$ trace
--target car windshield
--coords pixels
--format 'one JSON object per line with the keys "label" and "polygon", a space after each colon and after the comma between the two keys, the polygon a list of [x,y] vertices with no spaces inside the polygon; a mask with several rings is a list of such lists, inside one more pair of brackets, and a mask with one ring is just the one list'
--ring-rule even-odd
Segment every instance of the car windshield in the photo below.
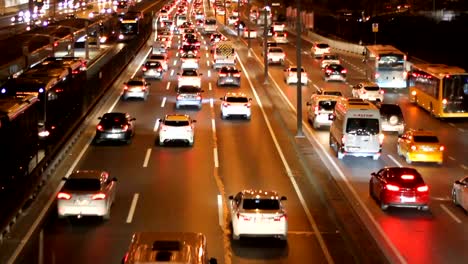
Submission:
{"label": "car windshield", "polygon": [[164,125],[168,126],[172,126],[177,127],[187,126],[189,125],[189,121],[187,120],[165,120],[164,123]]}
{"label": "car windshield", "polygon": [[106,123],[125,123],[126,121],[125,115],[123,114],[106,114],[102,117],[101,122]]}
{"label": "car windshield", "polygon": [[365,86],[364,89],[368,91],[379,91],[380,89],[379,87],[375,86]]}
{"label": "car windshield", "polygon": [[134,80],[136,81],[131,81],[127,82],[127,85],[132,86],[141,86],[145,84],[141,81],[138,81]]}
{"label": "car windshield", "polygon": [[166,58],[164,56],[158,55],[151,55],[150,58],[152,60],[163,60]]}
{"label": "car windshield", "polygon": [[336,104],[336,101],[330,100],[322,100],[324,101],[319,101],[318,106],[319,106],[319,110],[333,111]]}
{"label": "car windshield", "polygon": [[323,95],[331,95],[338,96],[342,96],[342,93],[338,91],[325,91],[324,90]]}
{"label": "car windshield", "polygon": [[439,143],[439,141],[437,137],[436,136],[422,135],[415,135],[414,137],[413,135],[414,142],[421,143]]}
{"label": "car windshield", "polygon": [[253,210],[257,209],[262,210],[278,210],[280,209],[280,205],[278,200],[274,199],[244,199],[243,202],[243,209],[248,210]]}
{"label": "car windshield", "polygon": [[198,76],[197,72],[195,71],[184,71],[182,74],[182,76]]}
{"label": "car windshield", "polygon": [[333,65],[328,65],[327,68],[331,70],[338,71],[340,71],[344,68],[340,65],[336,64],[331,64]]}
{"label": "car windshield", "polygon": [[364,118],[350,118],[347,120],[346,129],[346,133],[352,134],[360,136],[361,135],[375,135],[379,133],[380,132],[379,121],[378,119]]}
{"label": "car windshield", "polygon": [[200,92],[200,88],[195,86],[180,86],[182,87],[178,88],[178,93],[196,93]]}
{"label": "car windshield", "polygon": [[71,178],[67,179],[64,185],[65,190],[76,191],[99,191],[101,186],[100,185],[100,181],[99,179],[81,178]]}
{"label": "car windshield", "polygon": [[271,47],[270,52],[277,53],[283,53],[283,50],[280,48],[272,48]]}
{"label": "car windshield", "polygon": [[397,105],[393,104],[381,104],[380,106],[380,110],[381,114],[388,114],[401,116],[402,114],[401,108]]}
{"label": "car windshield", "polygon": [[209,19],[205,21],[205,24],[208,25],[216,25],[216,20],[212,19]]}
{"label": "car windshield", "polygon": [[408,168],[403,168],[393,168],[387,173],[387,177],[386,178],[389,183],[393,183],[396,184],[401,187],[406,188],[412,188],[420,186],[424,184],[424,182],[420,174],[414,169]]}
{"label": "car windshield", "polygon": [[330,55],[325,55],[323,59],[326,60],[338,60],[338,56],[337,55],[333,55],[329,54]]}
{"label": "car windshield", "polygon": [[227,97],[226,100],[226,102],[239,103],[247,103],[249,101],[248,98],[244,97]]}
{"label": "car windshield", "polygon": [[317,44],[317,48],[323,49],[328,48],[329,48],[329,45],[327,44],[320,43],[322,44]]}

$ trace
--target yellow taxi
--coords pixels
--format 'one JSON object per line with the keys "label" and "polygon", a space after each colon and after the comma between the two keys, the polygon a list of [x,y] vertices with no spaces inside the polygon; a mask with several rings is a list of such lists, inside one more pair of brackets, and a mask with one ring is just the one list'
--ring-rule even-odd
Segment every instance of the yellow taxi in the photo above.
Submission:
{"label": "yellow taxi", "polygon": [[413,162],[433,162],[439,164],[443,164],[443,155],[445,148],[439,141],[437,136],[433,132],[425,130],[410,130],[403,133],[398,139],[397,150],[398,156],[403,156],[408,164],[410,164]]}

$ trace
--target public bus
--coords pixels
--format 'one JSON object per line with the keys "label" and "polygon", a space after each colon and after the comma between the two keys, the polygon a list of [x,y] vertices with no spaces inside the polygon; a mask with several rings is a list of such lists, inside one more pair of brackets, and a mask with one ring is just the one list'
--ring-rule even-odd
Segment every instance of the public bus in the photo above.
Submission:
{"label": "public bus", "polygon": [[366,47],[366,60],[367,64],[366,75],[369,80],[376,83],[383,88],[406,88],[406,80],[408,67],[409,65],[407,61],[407,55],[403,52],[390,45],[370,45]]}
{"label": "public bus", "polygon": [[413,64],[409,73],[407,82],[410,102],[414,103],[426,110],[432,115],[437,118],[461,118],[468,117],[468,74],[464,69],[454,66],[450,66],[442,64]]}

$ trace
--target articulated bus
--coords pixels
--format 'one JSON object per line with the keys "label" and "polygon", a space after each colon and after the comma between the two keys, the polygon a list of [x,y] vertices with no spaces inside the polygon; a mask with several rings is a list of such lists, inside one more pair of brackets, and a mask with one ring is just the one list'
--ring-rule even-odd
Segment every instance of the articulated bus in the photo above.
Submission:
{"label": "articulated bus", "polygon": [[411,70],[408,75],[409,98],[411,102],[417,104],[429,112],[429,113],[437,118],[464,118],[468,117],[468,74],[464,69],[454,66],[449,66],[441,64],[413,64]]}
{"label": "articulated bus", "polygon": [[370,81],[377,83],[381,88],[406,88],[407,66],[408,68],[407,56],[406,54],[392,46],[388,45],[370,45],[366,47],[366,54],[367,70],[366,74]]}

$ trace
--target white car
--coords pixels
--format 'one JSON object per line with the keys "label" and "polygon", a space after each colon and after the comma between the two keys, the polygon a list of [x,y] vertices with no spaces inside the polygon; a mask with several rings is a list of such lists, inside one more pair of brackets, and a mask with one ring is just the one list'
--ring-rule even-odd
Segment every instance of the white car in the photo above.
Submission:
{"label": "white car", "polygon": [[286,55],[284,51],[281,47],[268,47],[267,52],[267,59],[269,64],[278,63],[284,66]]}
{"label": "white car", "polygon": [[[298,82],[297,73],[297,66],[291,66],[284,70],[284,77],[286,84],[296,83]],[[307,73],[304,68],[302,68],[301,75],[301,84],[303,85],[307,85],[308,83],[308,77]]]}
{"label": "white car", "polygon": [[162,146],[169,142],[181,141],[186,143],[190,146],[193,146],[194,142],[194,123],[197,121],[190,118],[192,117],[182,114],[167,114],[164,118],[159,120],[158,139],[159,145]]}
{"label": "white car", "polygon": [[257,190],[244,190],[234,195],[229,196],[229,207],[232,226],[232,238],[237,241],[242,237],[265,237],[270,236],[283,240],[287,240],[288,224],[287,214],[283,202],[288,199],[284,196],[279,196],[277,192],[273,191]]}
{"label": "white car", "polygon": [[285,32],[275,32],[273,36],[273,40],[277,42],[275,43],[285,44],[289,43],[289,42],[287,38],[287,33]]}
{"label": "white car", "polygon": [[188,52],[183,54],[182,53],[181,58],[182,63],[181,66],[182,70],[189,69],[199,69],[199,57],[195,54],[191,52]]}
{"label": "white car", "polygon": [[57,194],[57,206],[58,218],[64,218],[70,216],[76,216],[80,218],[83,216],[99,216],[106,220],[110,218],[110,210],[115,198],[115,194],[117,186],[117,178],[111,178],[108,172],[97,170],[78,170],[70,174],[68,178],[63,179],[65,182],[61,190]]}
{"label": "white car", "polygon": [[456,181],[453,183],[452,192],[452,200],[454,204],[459,206],[463,208],[466,211],[468,211],[468,176],[465,176],[465,177],[461,179]]}
{"label": "white car", "polygon": [[321,68],[324,69],[327,65],[334,64],[341,64],[341,62],[338,55],[336,54],[324,54],[321,61]]}
{"label": "white car", "polygon": [[354,98],[359,98],[365,100],[379,102],[383,102],[384,98],[384,90],[379,87],[377,83],[371,82],[362,82],[352,87],[352,94]]}
{"label": "white car", "polygon": [[245,29],[244,29],[243,33],[243,37],[245,38],[249,38],[249,30],[250,32],[250,36],[251,40],[253,38],[257,38],[257,30],[253,29],[249,29],[247,28]]}
{"label": "white car", "polygon": [[280,32],[285,31],[285,24],[281,22],[274,22],[272,23],[273,31],[276,32]]}
{"label": "white car", "polygon": [[201,87],[201,78],[202,74],[200,73],[195,69],[187,69],[182,71],[182,73],[178,73],[179,77],[178,78],[178,88],[182,86],[194,86]]}
{"label": "white car", "polygon": [[316,58],[320,58],[323,57],[324,54],[330,53],[331,48],[330,48],[329,44],[320,42],[315,42],[317,43],[314,43],[311,49],[311,55]]}
{"label": "white car", "polygon": [[225,119],[232,116],[239,116],[243,117],[248,120],[252,119],[251,118],[251,103],[252,99],[247,97],[248,96],[242,93],[237,93],[229,92],[225,94],[225,96],[220,98],[221,102],[221,119]]}
{"label": "white car", "polygon": [[230,25],[234,25],[239,19],[239,17],[235,16],[231,15],[233,16],[229,16],[227,20],[229,26]]}
{"label": "white car", "polygon": [[168,69],[168,59],[166,54],[152,54],[154,55],[150,55],[147,60],[150,61],[157,61],[161,64],[164,71],[167,71]]}

